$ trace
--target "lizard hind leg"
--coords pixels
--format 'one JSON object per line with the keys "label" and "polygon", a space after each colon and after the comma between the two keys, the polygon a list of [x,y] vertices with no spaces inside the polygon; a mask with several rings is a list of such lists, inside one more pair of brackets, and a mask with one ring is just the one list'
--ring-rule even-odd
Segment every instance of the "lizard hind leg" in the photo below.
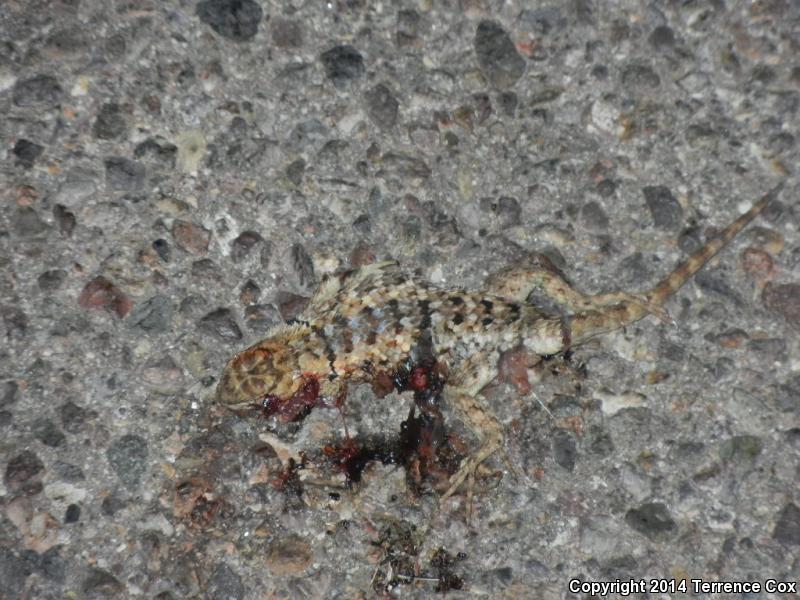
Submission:
{"label": "lizard hind leg", "polygon": [[652,301],[648,296],[623,292],[616,292],[596,294],[586,294],[574,288],[559,269],[545,255],[535,255],[530,264],[507,268],[491,276],[487,281],[487,291],[491,294],[524,303],[532,292],[537,291],[560,308],[570,312],[594,311],[614,305],[627,303],[638,306],[648,314],[652,314],[671,324],[672,319],[659,303]]}
{"label": "lizard hind leg", "polygon": [[[480,352],[468,357],[451,376],[443,391],[446,404],[456,409],[459,415],[480,440],[480,447],[463,461],[458,470],[450,479],[448,489],[441,498],[442,502],[454,494],[465,480],[474,481],[474,474],[479,465],[497,451],[503,449],[504,437],[503,428],[491,409],[479,394],[480,390],[497,375],[497,356],[493,353],[484,353]],[[510,465],[507,456],[505,461]]]}

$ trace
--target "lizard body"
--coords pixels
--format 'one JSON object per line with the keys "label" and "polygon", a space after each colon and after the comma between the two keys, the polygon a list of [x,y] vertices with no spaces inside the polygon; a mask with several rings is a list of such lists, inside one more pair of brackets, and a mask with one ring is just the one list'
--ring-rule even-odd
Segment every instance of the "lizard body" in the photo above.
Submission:
{"label": "lizard body", "polygon": [[[401,269],[394,261],[381,262],[325,278],[296,323],[271,329],[266,339],[235,355],[224,369],[217,390],[218,401],[236,410],[262,405],[290,421],[310,409],[319,398],[335,400],[345,397],[348,383],[370,382],[377,372],[392,372],[406,364],[432,359],[444,365],[448,373],[443,393],[446,404],[454,407],[481,440],[481,447],[463,462],[444,497],[450,496],[481,462],[503,446],[503,429],[479,393],[497,374],[500,354],[521,344],[531,355],[542,356],[559,354],[598,335],[620,329],[652,314],[664,317],[663,303],[764,209],[777,192],[777,187],[702,247],[648,292],[638,295],[621,292],[587,295],[573,289],[559,271],[543,256],[529,265],[507,269],[491,277],[483,291],[442,288],[418,279]],[[548,314],[525,301],[535,288],[541,291],[566,311],[561,315]]]}

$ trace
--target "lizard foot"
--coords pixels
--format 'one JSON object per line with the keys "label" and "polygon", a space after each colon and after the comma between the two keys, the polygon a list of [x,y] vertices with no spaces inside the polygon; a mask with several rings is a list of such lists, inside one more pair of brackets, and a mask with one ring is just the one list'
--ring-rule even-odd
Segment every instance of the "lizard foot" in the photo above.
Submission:
{"label": "lizard foot", "polygon": [[[456,493],[465,480],[468,482],[467,497],[470,504],[474,491],[477,473],[482,464],[490,454],[497,449],[491,449],[488,454],[485,454],[487,447],[478,452],[466,458],[461,464],[458,470],[449,480],[449,486],[447,490],[440,499],[440,503],[444,503],[447,499]],[[511,461],[506,451],[504,449],[502,452],[504,462],[516,481],[521,475]]]}

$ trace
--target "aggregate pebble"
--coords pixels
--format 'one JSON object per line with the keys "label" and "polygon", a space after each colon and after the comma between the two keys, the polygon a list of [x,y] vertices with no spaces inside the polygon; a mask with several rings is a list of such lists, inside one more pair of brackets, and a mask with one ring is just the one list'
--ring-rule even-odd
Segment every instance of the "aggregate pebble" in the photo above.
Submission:
{"label": "aggregate pebble", "polygon": [[522,76],[525,70],[525,61],[518,53],[507,31],[497,21],[484,20],[479,23],[476,29],[474,45],[478,63],[489,81],[498,88],[503,89],[513,86]]}
{"label": "aggregate pebble", "polygon": [[383,84],[378,84],[364,93],[364,98],[367,110],[369,116],[375,124],[384,129],[391,129],[395,124],[397,120],[399,109],[399,102],[388,87]]}
{"label": "aggregate pebble", "polygon": [[45,467],[39,457],[33,452],[29,450],[25,450],[10,459],[6,467],[4,474],[4,483],[12,492],[33,494],[41,491],[41,483],[39,479]]}
{"label": "aggregate pebble", "polygon": [[127,434],[112,441],[108,448],[106,455],[109,464],[124,485],[131,489],[136,489],[148,466],[148,442],[140,436],[132,434]]}
{"label": "aggregate pebble", "polygon": [[202,254],[207,251],[211,238],[211,232],[202,226],[189,222],[177,219],[173,223],[171,234],[176,244],[182,249],[195,254]]}
{"label": "aggregate pebble", "polygon": [[106,183],[111,190],[116,191],[132,191],[139,190],[144,186],[146,173],[144,165],[128,158],[116,156],[107,158],[104,162]]}
{"label": "aggregate pebble", "polygon": [[778,516],[773,531],[773,537],[788,546],[800,546],[800,509],[795,503],[788,503],[783,507]]}
{"label": "aggregate pebble", "polygon": [[84,308],[93,309],[100,309],[115,313],[118,317],[123,318],[130,312],[133,307],[133,303],[120,288],[115,285],[103,276],[97,276],[88,282],[84,287],[78,299],[78,304]]}
{"label": "aggregate pebble", "polygon": [[170,298],[162,295],[156,295],[136,305],[127,318],[127,322],[131,325],[148,332],[162,333],[168,331],[171,325],[173,312],[173,306]]}
{"label": "aggregate pebble", "polygon": [[16,164],[26,169],[32,168],[37,159],[41,156],[44,151],[44,146],[23,138],[16,141],[12,151],[16,158]]}
{"label": "aggregate pebble", "polygon": [[671,231],[677,230],[682,225],[683,211],[677,200],[667,186],[648,186],[642,189],[646,204],[656,228]]}
{"label": "aggregate pebble", "polygon": [[263,17],[263,8],[254,0],[203,0],[196,5],[196,13],[200,21],[211,27],[215,32],[225,37],[238,42],[248,41],[258,33],[258,27]]}
{"label": "aggregate pebble", "polygon": [[332,48],[324,52],[320,57],[327,76],[337,88],[342,89],[346,87],[352,82],[359,79],[364,75],[365,69],[363,57],[359,51],[353,46],[348,44],[344,44]]}
{"label": "aggregate pebble", "polygon": [[111,140],[122,137],[125,133],[127,128],[127,122],[121,106],[116,103],[107,103],[101,106],[93,126],[93,133],[96,138],[107,140]]}
{"label": "aggregate pebble", "polygon": [[762,294],[762,300],[766,308],[774,313],[781,315],[787,323],[796,328],[800,327],[800,284],[794,283],[779,284],[770,282],[765,287]]}
{"label": "aggregate pebble", "polygon": [[663,503],[657,502],[646,503],[636,508],[630,509],[625,515],[625,521],[631,528],[653,540],[663,539],[675,533],[677,529],[677,525],[672,518],[667,507]]}
{"label": "aggregate pebble", "polygon": [[50,108],[57,106],[63,97],[63,91],[58,81],[55,77],[44,74],[40,74],[26,79],[21,79],[16,82],[13,89],[13,103],[19,107]]}
{"label": "aggregate pebble", "polygon": [[198,322],[198,327],[201,331],[214,336],[221,341],[237,341],[242,339],[242,333],[235,319],[231,310],[226,308],[219,308],[203,316]]}

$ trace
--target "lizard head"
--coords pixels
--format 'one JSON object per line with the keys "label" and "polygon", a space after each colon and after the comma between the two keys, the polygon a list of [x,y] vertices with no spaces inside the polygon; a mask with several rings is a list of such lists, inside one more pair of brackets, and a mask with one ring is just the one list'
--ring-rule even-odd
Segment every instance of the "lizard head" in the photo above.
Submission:
{"label": "lizard head", "polygon": [[271,395],[282,397],[291,396],[299,385],[298,369],[293,354],[280,338],[268,338],[236,354],[227,364],[222,373],[217,389],[217,400],[231,409],[242,409],[251,407]]}
{"label": "lizard head", "polygon": [[329,362],[311,349],[308,333],[297,327],[292,327],[278,332],[264,340],[236,354],[227,364],[222,373],[216,390],[217,400],[228,408],[238,411],[261,407],[268,414],[276,414],[284,421],[294,420],[304,415],[315,404],[320,393],[320,378],[324,376]]}

